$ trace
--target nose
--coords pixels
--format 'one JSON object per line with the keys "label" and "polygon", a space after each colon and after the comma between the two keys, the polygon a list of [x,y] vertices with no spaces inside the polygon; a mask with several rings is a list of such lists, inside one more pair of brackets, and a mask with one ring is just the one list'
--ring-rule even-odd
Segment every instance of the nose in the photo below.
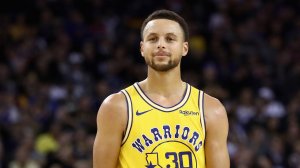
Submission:
{"label": "nose", "polygon": [[158,41],[157,48],[161,49],[159,48],[165,48],[165,43],[164,39],[159,39]]}

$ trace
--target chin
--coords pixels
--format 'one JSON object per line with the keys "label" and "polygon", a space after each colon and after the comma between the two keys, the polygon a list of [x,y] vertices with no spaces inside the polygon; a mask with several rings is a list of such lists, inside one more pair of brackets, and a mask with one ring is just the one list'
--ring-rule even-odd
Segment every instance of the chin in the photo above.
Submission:
{"label": "chin", "polygon": [[177,65],[173,65],[167,64],[165,65],[154,65],[150,66],[151,68],[157,71],[165,72],[175,68]]}

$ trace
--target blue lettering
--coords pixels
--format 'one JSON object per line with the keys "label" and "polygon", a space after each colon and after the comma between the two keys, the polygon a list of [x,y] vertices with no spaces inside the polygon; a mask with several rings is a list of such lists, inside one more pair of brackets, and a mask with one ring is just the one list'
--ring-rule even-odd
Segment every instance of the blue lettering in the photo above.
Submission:
{"label": "blue lettering", "polygon": [[165,140],[167,137],[171,138],[172,137],[170,131],[170,127],[168,125],[164,125],[163,127],[164,131],[164,136]]}
{"label": "blue lettering", "polygon": [[189,141],[191,144],[192,142],[194,146],[196,142],[196,141],[199,137],[199,135],[196,131],[195,133],[194,131],[193,136]]}
{"label": "blue lettering", "polygon": [[175,138],[178,138],[179,137],[179,133],[180,125],[176,125],[176,131]]}
{"label": "blue lettering", "polygon": [[195,147],[195,151],[197,152],[200,148],[202,145],[202,141],[200,141],[198,145]]}
{"label": "blue lettering", "polygon": [[[132,143],[132,147],[136,148],[140,153],[143,153],[147,147],[151,146],[156,140],[156,142],[164,139],[170,139],[175,140],[175,138],[181,138],[181,139],[186,141],[186,143],[189,142],[194,148],[196,152],[200,150],[204,143],[200,137],[200,136],[199,132],[190,129],[190,128],[186,126],[184,127],[179,126],[181,125],[176,125],[175,128],[176,131],[174,133],[174,127],[171,128],[170,125],[163,125],[161,130],[160,128],[160,130],[157,128],[153,128],[150,130],[153,135],[153,137],[152,138],[150,134],[142,134],[140,138],[138,138]],[[163,133],[162,135],[162,131],[164,131]],[[173,134],[174,136],[171,135]]]}
{"label": "blue lettering", "polygon": [[188,127],[184,127],[182,135],[182,139],[185,140],[189,137],[188,136],[190,129]]}
{"label": "blue lettering", "polygon": [[142,153],[145,148],[144,147],[141,143],[140,139],[139,138],[131,145],[135,148],[139,150],[138,151]]}
{"label": "blue lettering", "polygon": [[155,141],[159,141],[157,140],[162,139],[162,137],[159,133],[159,130],[156,128],[152,128],[154,129],[151,129],[152,134],[153,133],[155,140]]}
{"label": "blue lettering", "polygon": [[153,141],[148,138],[148,137],[143,134],[142,136],[144,140],[147,147],[153,143]]}

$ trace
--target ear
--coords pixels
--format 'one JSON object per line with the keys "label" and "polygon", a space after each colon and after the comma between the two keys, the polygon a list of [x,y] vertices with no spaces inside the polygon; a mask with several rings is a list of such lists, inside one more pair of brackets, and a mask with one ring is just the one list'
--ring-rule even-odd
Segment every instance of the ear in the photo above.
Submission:
{"label": "ear", "polygon": [[144,57],[144,48],[143,41],[141,41],[140,44],[140,51],[142,56]]}
{"label": "ear", "polygon": [[186,56],[188,52],[189,48],[189,46],[188,42],[183,42],[183,45],[182,56]]}

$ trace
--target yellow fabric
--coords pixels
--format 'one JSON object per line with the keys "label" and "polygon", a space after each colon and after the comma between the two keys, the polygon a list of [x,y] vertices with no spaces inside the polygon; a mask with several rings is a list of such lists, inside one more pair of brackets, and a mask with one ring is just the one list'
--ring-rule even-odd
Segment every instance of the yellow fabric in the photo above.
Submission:
{"label": "yellow fabric", "polygon": [[143,92],[137,83],[121,91],[126,95],[128,110],[128,123],[121,148],[120,153],[118,167],[121,168],[157,168],[161,167],[180,168],[205,168],[205,155],[204,150],[205,128],[202,106],[202,102],[203,92],[187,84],[186,91],[181,101],[176,105],[172,107],[163,107],[150,100]]}

